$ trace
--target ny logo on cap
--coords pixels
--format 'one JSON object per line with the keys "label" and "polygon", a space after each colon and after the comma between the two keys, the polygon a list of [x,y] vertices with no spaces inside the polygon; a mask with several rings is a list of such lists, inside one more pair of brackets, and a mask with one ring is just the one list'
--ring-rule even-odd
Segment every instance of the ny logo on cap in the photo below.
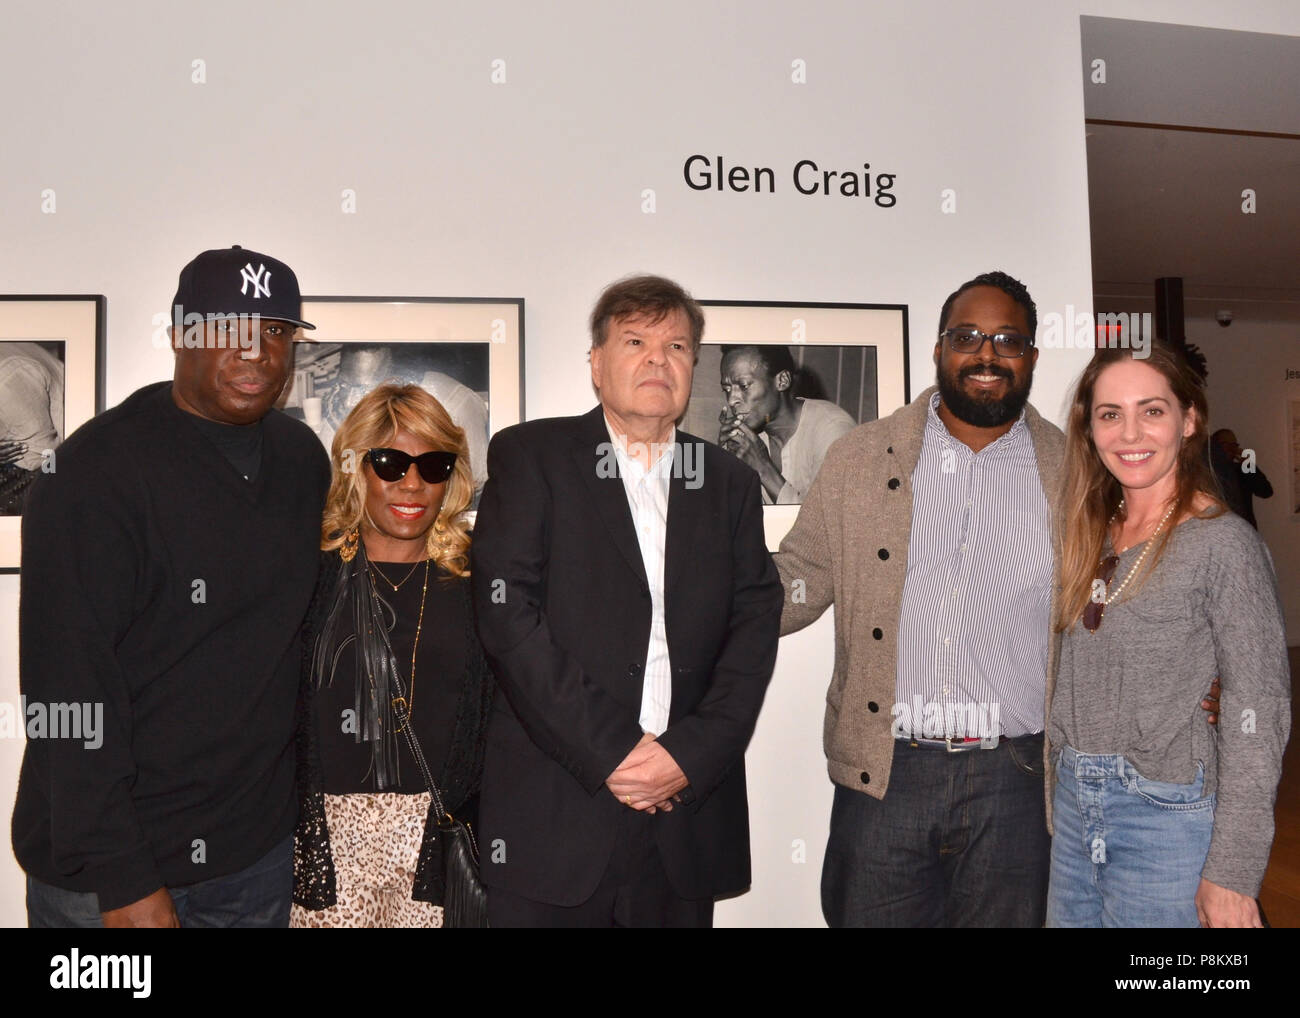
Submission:
{"label": "ny logo on cap", "polygon": [[257,299],[262,296],[271,297],[269,282],[272,274],[265,269],[265,265],[260,263],[256,273],[252,268],[251,263],[247,263],[241,271],[241,294],[247,295],[247,287],[250,282],[254,287],[253,298]]}

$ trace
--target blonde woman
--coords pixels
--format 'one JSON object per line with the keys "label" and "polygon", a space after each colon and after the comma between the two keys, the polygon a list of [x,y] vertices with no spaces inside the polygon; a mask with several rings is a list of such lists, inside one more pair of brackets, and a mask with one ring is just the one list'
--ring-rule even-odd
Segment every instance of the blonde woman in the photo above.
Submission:
{"label": "blonde woman", "polygon": [[322,569],[316,597],[305,626],[304,671],[298,738],[300,814],[296,840],[293,927],[426,927],[442,925],[440,860],[430,792],[402,729],[408,723],[449,810],[457,819],[471,820],[482,767],[483,737],[492,694],[491,678],[474,629],[468,579],[469,534],[464,516],[474,490],[464,435],[432,396],[417,386],[383,385],[364,396],[340,426],[332,445],[333,476],[322,524]]}
{"label": "blonde woman", "polygon": [[[1052,850],[1047,915],[1048,926],[1261,926],[1256,900],[1273,840],[1273,808],[1290,721],[1290,681],[1280,604],[1269,554],[1253,528],[1223,509],[1206,455],[1207,404],[1201,381],[1179,353],[1158,344],[1143,358],[1128,350],[1099,350],[1077,385],[1067,427],[1065,506],[1070,507],[1063,537],[1059,628],[1063,635],[1048,732],[1055,777]],[[1217,674],[1222,686],[1218,732],[1204,723],[1200,704]]]}

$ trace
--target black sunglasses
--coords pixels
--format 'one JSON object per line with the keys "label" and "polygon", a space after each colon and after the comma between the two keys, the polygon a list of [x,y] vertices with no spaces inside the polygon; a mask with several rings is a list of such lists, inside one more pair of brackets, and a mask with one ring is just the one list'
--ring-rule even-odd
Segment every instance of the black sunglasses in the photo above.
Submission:
{"label": "black sunglasses", "polygon": [[[1082,622],[1085,628],[1090,632],[1095,632],[1100,626],[1106,605],[1104,599],[1098,600],[1095,594],[1090,599],[1083,613]],[[1100,561],[1098,574],[1094,580],[1100,580],[1107,589],[1113,578],[1120,558],[1113,554]]]}
{"label": "black sunglasses", "polygon": [[406,476],[412,463],[417,465],[421,477],[426,483],[437,484],[446,481],[451,474],[457,458],[457,453],[444,451],[431,451],[414,457],[403,451],[390,448],[372,448],[367,451],[364,458],[378,477],[387,482],[400,481]]}

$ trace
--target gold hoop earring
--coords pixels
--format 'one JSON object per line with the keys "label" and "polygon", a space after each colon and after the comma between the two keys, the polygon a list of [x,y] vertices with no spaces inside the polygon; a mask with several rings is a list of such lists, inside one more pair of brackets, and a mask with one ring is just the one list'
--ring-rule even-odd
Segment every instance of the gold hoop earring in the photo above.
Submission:
{"label": "gold hoop earring", "polygon": [[359,530],[355,527],[344,536],[343,543],[339,549],[341,559],[346,563],[353,560],[357,552],[359,544]]}

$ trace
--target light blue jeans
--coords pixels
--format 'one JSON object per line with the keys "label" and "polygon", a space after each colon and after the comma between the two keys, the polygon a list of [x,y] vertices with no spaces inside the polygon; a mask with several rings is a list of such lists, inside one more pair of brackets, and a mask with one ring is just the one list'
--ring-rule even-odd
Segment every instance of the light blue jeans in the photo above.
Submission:
{"label": "light blue jeans", "polygon": [[1080,754],[1066,746],[1059,757],[1053,808],[1054,837],[1052,843],[1046,926],[1051,927],[1199,927],[1194,899],[1210,844],[1214,821],[1215,795],[1203,796],[1204,766],[1199,764],[1196,780],[1188,785],[1147,780],[1122,755]]}

